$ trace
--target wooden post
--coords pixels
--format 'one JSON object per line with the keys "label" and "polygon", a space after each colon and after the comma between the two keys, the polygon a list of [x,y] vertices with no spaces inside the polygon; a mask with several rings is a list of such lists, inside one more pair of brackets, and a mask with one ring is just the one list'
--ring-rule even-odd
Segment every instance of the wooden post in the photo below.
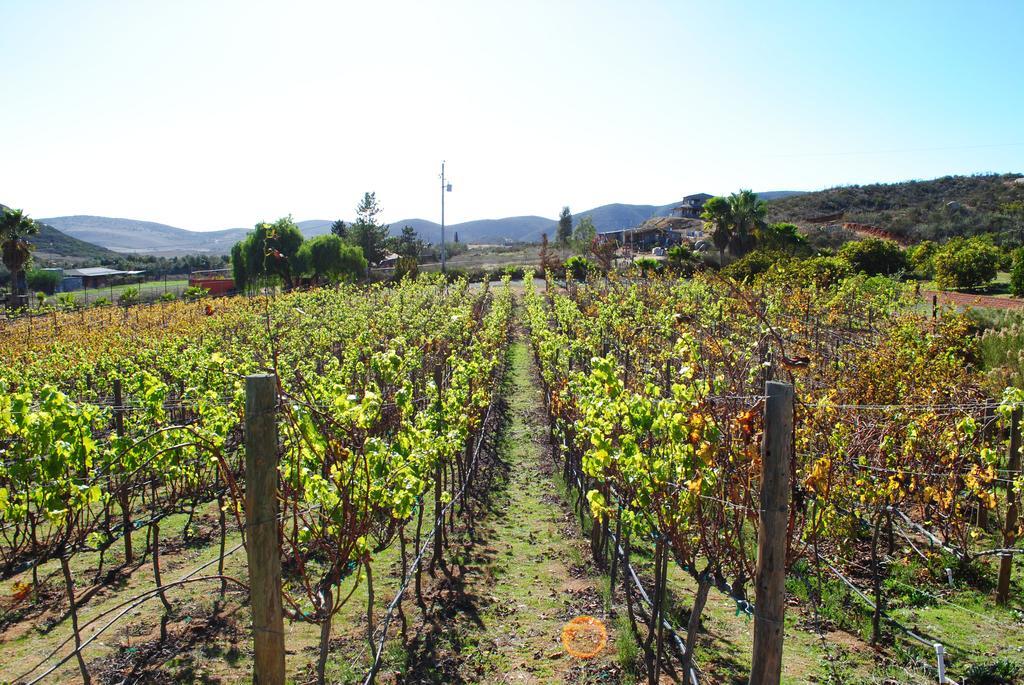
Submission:
{"label": "wooden post", "polygon": [[282,577],[277,530],[278,438],[275,413],[277,380],[275,375],[249,375],[246,380],[245,436],[246,458],[246,485],[245,500],[247,536],[247,549],[255,656],[254,660],[253,683],[257,685],[283,685],[285,678],[285,655],[281,593]]}
{"label": "wooden post", "polygon": [[[1005,522],[1003,532],[1003,549],[1012,549],[1016,541],[1016,533],[1018,514],[1018,498],[1014,483],[1021,468],[1021,458],[1020,453],[1021,441],[1020,426],[1022,410],[1019,406],[1012,410],[1010,424],[1010,439],[1008,461],[1008,471],[1005,475],[1007,482],[1007,506]],[[1013,558],[1013,554],[1003,554],[1000,559],[1000,565],[996,598],[998,604],[1004,604],[1008,603]]]}
{"label": "wooden post", "polygon": [[790,491],[790,461],[792,453],[793,415],[794,390],[792,385],[769,380],[765,385],[764,434],[762,448],[760,511],[758,537],[758,555],[756,573],[754,638],[750,685],[779,685],[781,676],[785,604],[785,569]]}
{"label": "wooden post", "polygon": [[932,317],[933,319],[937,318],[938,306],[938,301],[937,294],[932,294]]}

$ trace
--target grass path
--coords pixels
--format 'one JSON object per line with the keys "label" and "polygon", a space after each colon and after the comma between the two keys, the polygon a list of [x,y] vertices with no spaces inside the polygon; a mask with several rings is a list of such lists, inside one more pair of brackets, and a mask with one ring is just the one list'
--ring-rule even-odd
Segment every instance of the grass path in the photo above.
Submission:
{"label": "grass path", "polygon": [[615,661],[613,627],[608,624],[609,642],[603,653],[587,662],[568,656],[561,643],[561,631],[566,622],[579,615],[592,615],[608,623],[599,589],[602,581],[583,560],[583,543],[556,482],[547,452],[547,433],[540,388],[526,344],[518,338],[510,349],[510,366],[504,390],[508,405],[508,420],[499,439],[498,456],[504,464],[505,475],[494,492],[490,514],[480,524],[477,543],[460,565],[463,596],[469,598],[473,608],[463,606],[453,617],[456,627],[447,632],[459,655],[458,682],[517,683],[622,683]]}

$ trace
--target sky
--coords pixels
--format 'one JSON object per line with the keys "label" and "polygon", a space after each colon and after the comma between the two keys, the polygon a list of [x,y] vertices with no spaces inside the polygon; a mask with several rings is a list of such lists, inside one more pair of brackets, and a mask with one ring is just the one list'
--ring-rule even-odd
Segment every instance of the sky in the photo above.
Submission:
{"label": "sky", "polygon": [[453,191],[446,196],[446,222],[535,214],[554,218],[564,204],[577,211],[613,202],[665,204],[695,192],[813,190],[839,185],[932,178],[948,174],[1024,171],[1024,1],[745,2],[517,0],[306,1],[180,1],[0,0],[0,201],[39,217],[86,214],[143,219],[200,231],[244,226],[290,214],[297,220],[351,218],[364,191],[375,191],[386,221],[417,218],[440,221],[440,164],[445,159]]}

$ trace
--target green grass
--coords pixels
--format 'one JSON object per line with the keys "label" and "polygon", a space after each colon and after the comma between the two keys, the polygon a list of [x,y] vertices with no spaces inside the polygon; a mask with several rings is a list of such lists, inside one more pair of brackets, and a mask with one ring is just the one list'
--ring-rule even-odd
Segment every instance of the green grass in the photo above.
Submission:
{"label": "green grass", "polygon": [[[959,292],[1003,298],[1008,298],[1012,297],[1010,293],[1010,272],[998,271],[994,281],[983,287],[959,290]],[[943,291],[938,286],[934,280],[923,280],[921,283],[921,288],[926,290]]]}

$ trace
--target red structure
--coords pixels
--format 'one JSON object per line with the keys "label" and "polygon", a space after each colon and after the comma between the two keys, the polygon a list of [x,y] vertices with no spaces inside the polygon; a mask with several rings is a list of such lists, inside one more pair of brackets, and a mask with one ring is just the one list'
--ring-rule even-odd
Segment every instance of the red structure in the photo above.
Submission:
{"label": "red structure", "polygon": [[217,296],[227,294],[235,289],[235,284],[232,275],[231,270],[227,269],[216,270],[198,271],[192,272],[189,276],[189,287],[199,287],[208,290],[210,295]]}

